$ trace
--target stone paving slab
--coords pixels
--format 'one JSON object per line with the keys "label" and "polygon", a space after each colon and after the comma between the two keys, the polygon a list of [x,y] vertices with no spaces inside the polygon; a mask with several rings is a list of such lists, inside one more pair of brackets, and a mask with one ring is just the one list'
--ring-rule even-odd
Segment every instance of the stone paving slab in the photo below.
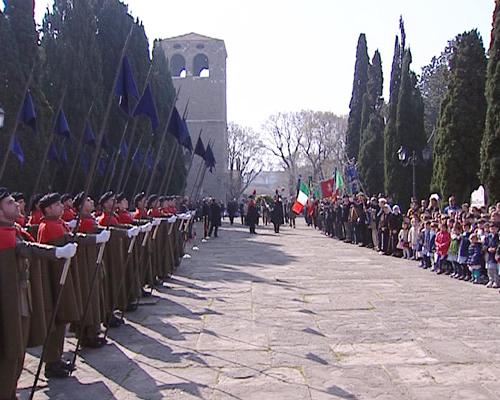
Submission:
{"label": "stone paving slab", "polygon": [[[243,227],[224,224],[218,238],[199,245],[199,251],[191,251],[192,258],[184,260],[175,277],[155,294],[156,305],[142,307],[127,316],[127,324],[110,332],[110,344],[103,349],[84,351],[79,359],[78,369],[70,379],[50,382],[42,379],[36,399],[76,400],[139,399],[275,400],[372,399],[400,400],[411,399],[500,399],[500,295],[495,291],[421,270],[412,262],[381,256],[370,250],[340,243],[306,227],[300,221],[296,230],[286,228],[277,236],[268,228],[260,228],[256,236],[250,236]],[[32,381],[40,349],[32,349],[27,357],[19,387],[28,388]],[[67,338],[65,349],[71,351],[75,344],[74,338]],[[26,388],[21,398],[28,398]]]}

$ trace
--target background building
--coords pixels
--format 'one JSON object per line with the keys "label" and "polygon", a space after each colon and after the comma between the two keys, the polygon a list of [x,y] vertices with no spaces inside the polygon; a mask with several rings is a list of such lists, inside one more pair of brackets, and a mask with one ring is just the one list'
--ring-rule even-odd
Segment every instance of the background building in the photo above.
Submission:
{"label": "background building", "polygon": [[[226,88],[226,63],[227,55],[224,41],[193,33],[182,35],[162,40],[161,44],[168,60],[175,88],[180,91],[177,107],[181,114],[187,106],[187,121],[194,147],[201,129],[204,144],[212,143],[212,147],[217,164],[213,175],[207,171],[200,195],[210,195],[226,201],[227,183],[227,111]],[[186,194],[190,195],[202,161],[200,157],[195,157],[187,182]]]}

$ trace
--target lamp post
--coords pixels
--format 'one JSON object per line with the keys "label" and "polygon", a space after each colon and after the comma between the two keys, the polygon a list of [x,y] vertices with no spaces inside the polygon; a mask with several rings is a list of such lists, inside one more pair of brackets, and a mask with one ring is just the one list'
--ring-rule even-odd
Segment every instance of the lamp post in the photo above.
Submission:
{"label": "lamp post", "polygon": [[0,128],[1,130],[4,126],[5,118],[5,112],[1,105],[0,106]]}
{"label": "lamp post", "polygon": [[[412,151],[411,155],[409,155],[405,147],[401,146],[397,153],[399,161],[405,166],[412,165],[412,183],[413,197],[416,201],[417,198],[416,194],[416,166],[419,161],[419,156],[415,150]],[[425,163],[431,159],[432,155],[432,151],[428,143],[421,153],[421,160]]]}

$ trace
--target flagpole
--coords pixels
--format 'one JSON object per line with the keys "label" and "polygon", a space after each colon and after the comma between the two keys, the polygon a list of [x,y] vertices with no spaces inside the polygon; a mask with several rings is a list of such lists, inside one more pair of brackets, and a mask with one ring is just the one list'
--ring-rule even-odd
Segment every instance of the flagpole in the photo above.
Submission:
{"label": "flagpole", "polygon": [[[91,165],[85,186],[83,198],[85,199],[90,189],[90,186],[94,177],[96,165],[101,151],[102,141],[113,102],[113,94],[124,58],[131,38],[134,31],[135,23],[132,23],[120,57],[120,62],[116,71],[111,91],[109,95],[103,122],[96,143],[96,150]],[[47,330],[47,334],[42,348],[42,352],[33,384],[29,398],[29,400],[33,399],[40,374],[49,336],[55,323],[56,316],[61,300],[62,294],[66,281],[65,271],[69,269],[70,264],[66,261],[62,274],[55,304],[52,311],[52,317]],[[96,266],[90,289],[90,294],[92,294],[102,262],[99,262]],[[75,231],[77,230],[80,223],[82,207],[85,202],[82,202],[77,218]]]}
{"label": "flagpole", "polygon": [[90,117],[92,110],[94,106],[94,101],[92,101],[91,105],[87,113],[87,117],[85,118],[82,131],[75,154],[71,171],[65,190],[66,193],[70,193],[72,189],[74,176],[75,176],[76,172],[77,165],[80,158],[80,151],[82,147],[85,135],[85,131],[87,123]]}
{"label": "flagpole", "polygon": [[[126,175],[124,184],[123,185],[124,191],[128,185],[132,171],[134,167],[134,157],[132,157],[132,162],[131,162]],[[140,149],[141,146],[145,135],[141,135],[138,145],[136,146],[137,152],[139,148]]]}
{"label": "flagpole", "polygon": [[10,137],[3,159],[0,169],[0,182],[3,177],[6,168],[11,146],[13,142],[19,125],[19,121],[24,105],[25,98],[33,79],[35,67],[37,63],[34,61],[33,65],[30,72],[24,89],[23,96],[22,100],[18,109],[17,115]]}
{"label": "flagpole", "polygon": [[[206,164],[206,162],[202,163],[205,167],[202,174],[201,178],[196,191],[195,200],[196,202],[198,199],[200,190],[205,178],[206,172],[208,168]],[[212,146],[214,142],[214,140],[210,141],[210,139],[207,145],[207,148]]]}
{"label": "flagpole", "polygon": [[162,188],[165,192],[167,195],[170,185],[171,181],[175,167],[176,160],[178,155],[179,148],[179,144],[178,141],[175,141],[173,151],[170,168],[167,171],[167,175],[166,183],[164,188]]}
{"label": "flagpole", "polygon": [[178,98],[180,93],[180,87],[177,91],[172,103],[172,107],[170,109],[168,119],[167,117],[165,128],[163,134],[161,135],[160,142],[156,156],[154,161],[151,176],[147,188],[146,193],[149,194],[152,187],[158,164],[160,160],[162,148],[166,139],[166,135],[168,134],[168,129],[175,107]]}
{"label": "flagpole", "polygon": [[[189,166],[186,173],[185,180],[183,185],[182,194],[184,197],[187,186],[188,178],[188,177],[193,164],[195,155],[194,150],[190,160]],[[199,134],[196,144],[200,139],[202,134],[203,128],[201,128]]]}
{"label": "flagpole", "polygon": [[41,164],[40,164],[37,177],[32,194],[33,195],[37,194],[40,184],[41,179],[47,160],[49,151],[51,146],[54,141],[55,136],[55,132],[58,116],[62,109],[62,107],[66,94],[67,87],[65,87],[64,91],[59,103],[59,106],[56,113],[54,114],[54,118],[52,128],[47,145],[45,149]]}
{"label": "flagpole", "polygon": [[146,159],[151,149],[152,145],[152,140],[148,145],[147,151],[144,154],[143,161],[142,159],[142,164],[138,177],[136,181],[136,184],[132,193],[133,197],[137,192],[142,182],[142,176],[145,170],[146,164]]}
{"label": "flagpole", "polygon": [[159,193],[165,195],[166,193],[165,194],[166,187],[165,189],[166,182],[168,178],[168,173],[169,173],[176,148],[177,141],[175,141],[174,145],[171,147],[167,160],[165,172],[160,184],[159,189]]}
{"label": "flagpole", "polygon": [[204,164],[205,163],[203,157],[200,163],[200,168],[199,166],[198,170],[195,181],[193,183],[193,187],[191,191],[190,198],[192,199],[196,188],[197,186],[198,180],[200,177],[201,172]]}

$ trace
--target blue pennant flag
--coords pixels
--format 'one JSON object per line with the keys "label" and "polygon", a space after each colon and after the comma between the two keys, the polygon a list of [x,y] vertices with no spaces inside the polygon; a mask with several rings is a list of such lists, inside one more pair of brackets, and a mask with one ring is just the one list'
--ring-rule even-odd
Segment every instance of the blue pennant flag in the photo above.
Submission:
{"label": "blue pennant flag", "polygon": [[166,167],[165,162],[159,162],[157,168],[161,175],[162,174],[166,172]]}
{"label": "blue pennant flag", "polygon": [[107,165],[106,161],[102,156],[99,161],[97,169],[98,169],[98,173],[100,176],[104,176],[106,171],[106,167]]}
{"label": "blue pennant flag", "polygon": [[37,132],[36,119],[36,112],[34,106],[33,100],[30,91],[28,90],[25,95],[19,121],[25,124],[30,127],[35,134]]}
{"label": "blue pennant flag", "polygon": [[132,158],[133,164],[136,168],[140,168],[141,167],[141,163],[143,159],[142,155],[140,151],[140,150],[139,146],[134,153],[133,157]]}
{"label": "blue pennant flag", "polygon": [[128,151],[128,147],[126,142],[125,139],[124,139],[120,147],[119,154],[120,157],[123,161],[127,155]]}
{"label": "blue pennant flag", "polygon": [[102,149],[103,149],[107,152],[105,153],[111,154],[112,150],[112,149],[111,145],[107,136],[107,134],[106,133],[103,137],[101,147],[102,145]]}
{"label": "blue pennant flag", "polygon": [[117,83],[114,89],[115,96],[119,97],[119,104],[121,109],[128,115],[130,115],[130,106],[129,102],[131,97],[139,98],[139,94],[137,88],[133,75],[129,60],[126,55],[123,60],[118,79]]}
{"label": "blue pennant flag", "polygon": [[149,83],[145,90],[143,95],[139,101],[134,111],[133,116],[137,116],[142,115],[148,116],[150,119],[153,132],[155,132],[159,125],[159,121],[158,117],[157,110],[151,90]]}
{"label": "blue pennant flag", "polygon": [[55,134],[63,136],[67,138],[70,138],[70,131],[68,123],[63,110],[61,108],[58,113],[57,117],[54,133]]}
{"label": "blue pennant flag", "polygon": [[176,107],[174,107],[169,123],[168,128],[168,132],[174,136],[180,144],[180,140],[182,133],[182,120]]}
{"label": "blue pennant flag", "polygon": [[19,142],[16,136],[14,136],[10,146],[10,150],[17,158],[21,164],[23,164],[25,159],[23,151]]}
{"label": "blue pennant flag", "polygon": [[153,155],[151,149],[146,156],[145,164],[149,171],[153,168],[153,163],[154,163],[153,159]]}
{"label": "blue pennant flag", "polygon": [[208,144],[206,149],[205,156],[205,164],[208,169],[209,167],[209,170],[212,174],[214,167],[215,169],[216,162],[211,146]]}
{"label": "blue pennant flag", "polygon": [[182,118],[180,122],[181,124],[181,129],[180,144],[186,148],[191,154],[193,150],[193,148],[192,141],[190,135],[186,120]]}
{"label": "blue pennant flag", "polygon": [[57,149],[54,142],[52,142],[49,148],[48,157],[46,158],[50,161],[59,162],[59,157]]}
{"label": "blue pennant flag", "polygon": [[81,154],[80,161],[80,166],[82,170],[84,173],[88,173],[89,169],[89,166],[90,162],[89,157],[85,151],[84,150]]}
{"label": "blue pennant flag", "polygon": [[194,153],[204,159],[205,157],[205,148],[203,143],[201,137],[199,137],[195,148]]}
{"label": "blue pennant flag", "polygon": [[68,163],[68,156],[65,145],[64,146],[64,142],[62,145],[60,157],[61,162],[63,165],[67,165]]}
{"label": "blue pennant flag", "polygon": [[96,146],[96,140],[95,135],[92,129],[91,125],[89,121],[87,121],[85,127],[84,134],[84,138],[83,140],[84,144],[94,147]]}

